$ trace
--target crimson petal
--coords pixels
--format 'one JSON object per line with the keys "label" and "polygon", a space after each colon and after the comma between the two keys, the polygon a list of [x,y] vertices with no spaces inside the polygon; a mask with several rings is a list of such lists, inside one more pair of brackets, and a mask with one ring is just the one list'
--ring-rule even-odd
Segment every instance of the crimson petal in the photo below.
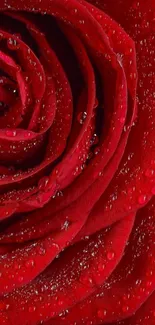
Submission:
{"label": "crimson petal", "polygon": [[[112,275],[105,282],[96,293],[83,302],[72,309],[66,318],[66,320],[62,318],[62,324],[71,324],[76,319],[77,324],[81,324],[81,320],[93,320],[93,324],[100,324],[110,322],[115,322],[133,315],[148,298],[155,288],[155,283],[154,272],[155,268],[154,247],[155,210],[155,202],[154,197],[145,208],[138,212],[129,242],[126,248],[125,254],[120,263],[116,268]],[[58,324],[61,324],[60,319]],[[124,222],[127,221],[125,217]]]}
{"label": "crimson petal", "polygon": [[[78,244],[81,249],[77,251],[76,247],[70,248],[65,252],[65,259],[61,259],[56,262],[47,269],[44,274],[39,276],[36,281],[26,287],[17,290],[13,293],[3,298],[3,304],[11,306],[7,311],[7,316],[9,316],[11,321],[17,324],[21,324],[21,318],[24,325],[28,320],[30,325],[39,323],[37,321],[45,320],[53,315],[60,313],[64,309],[68,308],[94,291],[106,278],[113,270],[121,258],[128,238],[132,228],[134,220],[134,216],[130,216],[126,221],[122,221],[114,226],[108,231],[103,231],[83,243]],[[19,299],[20,305],[18,310],[14,307]],[[38,309],[42,310],[42,314],[38,314]],[[121,237],[117,236],[121,233],[123,234]],[[32,313],[26,313],[31,309]],[[60,235],[62,241],[62,237],[64,242],[64,237]],[[117,251],[114,247],[118,247]],[[39,291],[39,295],[35,293]],[[47,298],[47,291],[48,293],[48,301]],[[104,263],[106,266],[104,270]]]}

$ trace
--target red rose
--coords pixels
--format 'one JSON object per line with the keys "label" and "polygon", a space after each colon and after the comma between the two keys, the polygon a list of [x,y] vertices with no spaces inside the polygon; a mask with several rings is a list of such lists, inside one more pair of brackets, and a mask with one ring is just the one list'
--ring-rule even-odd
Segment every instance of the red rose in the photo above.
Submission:
{"label": "red rose", "polygon": [[0,324],[5,325],[96,325],[109,323],[123,325],[153,325],[155,321],[154,291],[155,287],[155,256],[154,252],[155,234],[155,204],[153,196],[155,192],[155,38],[155,3],[151,0],[91,0],[87,2],[83,0],[0,0],[0,194],[0,217],[1,221],[0,242]]}

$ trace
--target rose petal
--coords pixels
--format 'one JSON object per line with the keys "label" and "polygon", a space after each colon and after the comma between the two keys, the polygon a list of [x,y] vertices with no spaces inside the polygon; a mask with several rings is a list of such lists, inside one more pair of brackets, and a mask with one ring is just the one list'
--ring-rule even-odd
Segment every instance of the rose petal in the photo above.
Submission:
{"label": "rose petal", "polygon": [[[122,221],[116,225],[108,232],[104,231],[96,235],[86,243],[80,243],[79,246],[81,247],[80,251],[73,247],[65,252],[65,258],[59,260],[42,275],[31,285],[17,291],[3,299],[4,304],[11,305],[7,312],[11,320],[18,324],[25,319],[25,325],[28,319],[29,323],[34,325],[40,320],[49,318],[53,314],[57,313],[70,306],[94,291],[97,286],[101,284],[112,271],[121,258],[126,242],[132,228],[134,217],[130,216],[127,221]],[[18,310],[15,308],[14,301],[17,303],[18,298],[20,300],[20,304]],[[117,236],[120,232],[124,235],[121,237]],[[42,311],[42,316],[38,313],[38,309]],[[31,309],[33,314],[26,312]],[[98,269],[100,264],[102,265],[102,269]],[[106,265],[105,270],[103,266],[104,262]],[[28,300],[28,292],[31,293]],[[43,284],[43,289],[41,294],[41,288]],[[117,245],[118,250],[114,250]],[[39,291],[39,296],[35,292]],[[47,290],[48,292],[48,301],[47,298]],[[85,269],[85,264],[88,268]],[[82,261],[85,261],[83,265]],[[105,247],[103,251],[103,246]]]}
{"label": "rose petal", "polygon": [[[127,7],[123,15],[116,14],[120,22],[135,40],[137,57],[139,82],[138,93],[138,120],[135,128],[132,129],[124,157],[117,173],[107,192],[102,196],[96,207],[96,217],[100,218],[104,213],[105,219],[109,218],[109,223],[112,223],[120,218],[122,218],[132,209],[134,211],[145,205],[152,196],[154,191],[154,178],[147,175],[154,175],[154,92],[154,73],[151,72],[154,70],[154,54],[151,50],[154,45],[153,19],[154,4],[150,1],[152,11],[148,12],[146,3],[142,2],[141,1],[140,6],[131,6],[132,10],[129,10],[129,4],[124,4],[123,8],[127,6]],[[114,14],[111,1],[105,4],[109,14]],[[152,22],[148,25],[148,29],[143,22]],[[143,18],[139,17],[139,13],[140,9],[142,14]],[[117,200],[113,201],[113,197],[117,197]]]}
{"label": "rose petal", "polygon": [[[62,324],[70,324],[76,320],[77,324],[81,324],[81,320],[93,320],[93,324],[99,324],[113,322],[126,318],[134,314],[139,308],[148,298],[155,288],[154,270],[155,266],[154,249],[154,238],[155,216],[155,208],[154,206],[155,202],[154,197],[152,200],[145,208],[138,212],[133,230],[123,258],[113,273],[94,295],[72,309],[68,315],[62,319]],[[59,320],[59,324],[61,324],[60,319]],[[126,218],[124,220],[125,223]]]}

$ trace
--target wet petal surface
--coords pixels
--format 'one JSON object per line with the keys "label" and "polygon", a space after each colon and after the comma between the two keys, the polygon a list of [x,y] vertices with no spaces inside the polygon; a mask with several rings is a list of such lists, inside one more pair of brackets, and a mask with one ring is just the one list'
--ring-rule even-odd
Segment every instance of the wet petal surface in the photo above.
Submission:
{"label": "wet petal surface", "polygon": [[155,163],[154,126],[155,120],[154,103],[155,94],[154,83],[155,48],[154,28],[155,6],[152,0],[146,1],[129,0],[125,2],[109,0],[102,1],[66,0],[32,0],[31,6],[24,1],[12,0],[1,0],[0,7],[0,220],[1,224],[0,235],[0,322],[4,325],[34,325],[42,324],[95,325],[110,323],[124,325],[153,324],[154,311],[153,302],[155,285],[154,276],[154,225]]}

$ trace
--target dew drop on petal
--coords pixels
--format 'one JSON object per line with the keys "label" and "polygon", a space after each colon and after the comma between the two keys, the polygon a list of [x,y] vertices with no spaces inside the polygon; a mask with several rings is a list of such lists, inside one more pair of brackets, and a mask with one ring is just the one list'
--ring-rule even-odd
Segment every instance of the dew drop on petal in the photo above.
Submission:
{"label": "dew drop on petal", "polygon": [[20,265],[17,263],[14,264],[14,269],[17,270],[20,268]]}
{"label": "dew drop on petal", "polygon": [[15,137],[17,133],[16,130],[6,130],[6,132],[5,132],[8,137]]}
{"label": "dew drop on petal", "polygon": [[7,45],[9,49],[14,50],[20,49],[19,48],[19,44],[17,40],[10,37],[7,41]]}
{"label": "dew drop on petal", "polygon": [[99,141],[99,139],[96,133],[95,133],[92,138],[90,144],[93,145],[97,145]]}
{"label": "dew drop on petal", "polygon": [[98,265],[98,271],[101,272],[105,269],[105,265],[104,264],[100,262]]}
{"label": "dew drop on petal", "polygon": [[149,178],[153,177],[154,175],[154,170],[152,169],[147,169],[145,172],[145,176]]}
{"label": "dew drop on petal", "polygon": [[19,276],[18,279],[19,282],[22,283],[24,278],[21,276]]}
{"label": "dew drop on petal", "polygon": [[144,293],[145,292],[145,288],[142,287],[139,289],[140,293]]}
{"label": "dew drop on petal", "polygon": [[101,20],[103,17],[103,15],[99,14],[96,15],[97,20]]}
{"label": "dew drop on petal", "polygon": [[40,255],[45,255],[46,253],[46,249],[42,247],[39,247],[38,252]]}
{"label": "dew drop on petal", "polygon": [[0,302],[0,312],[5,310],[9,309],[9,304],[8,306],[5,302],[1,301]]}
{"label": "dew drop on petal", "polygon": [[146,276],[149,277],[153,275],[153,271],[152,270],[148,270],[150,271],[147,271]]}
{"label": "dew drop on petal", "polygon": [[71,117],[71,114],[67,114],[66,116],[65,114],[65,119],[66,121],[70,121]]}
{"label": "dew drop on petal", "polygon": [[152,282],[151,281],[147,281],[146,284],[147,287],[151,287],[152,286]]}
{"label": "dew drop on petal", "polygon": [[55,312],[51,311],[50,314],[51,317],[54,317],[55,316]]}
{"label": "dew drop on petal", "polygon": [[69,220],[65,220],[64,224],[61,226],[61,229],[64,230],[68,230],[68,229],[70,225],[70,224]]}
{"label": "dew drop on petal", "polygon": [[81,124],[83,124],[87,116],[87,112],[80,112],[77,117],[78,122]]}
{"label": "dew drop on petal", "polygon": [[109,251],[107,254],[107,259],[110,261],[114,259],[115,253],[113,251]]}
{"label": "dew drop on petal", "polygon": [[31,137],[31,132],[28,132],[24,134],[24,137],[27,138]]}
{"label": "dew drop on petal", "polygon": [[63,305],[63,301],[62,300],[58,300],[58,305],[61,306]]}
{"label": "dew drop on petal", "polygon": [[91,277],[87,276],[81,276],[80,281],[81,283],[89,287],[91,287],[93,285],[93,281]]}
{"label": "dew drop on petal", "polygon": [[120,123],[123,124],[124,124],[125,120],[125,117],[121,117],[123,118],[120,118]]}
{"label": "dew drop on petal", "polygon": [[99,146],[98,148],[97,146],[94,151],[94,154],[97,155],[99,154],[100,150]]}
{"label": "dew drop on petal", "polygon": [[104,310],[101,309],[97,311],[97,314],[98,318],[103,319],[104,319],[107,313],[107,312],[108,311]]}
{"label": "dew drop on petal", "polygon": [[138,199],[138,203],[143,205],[146,201],[147,198],[146,195],[140,195]]}
{"label": "dew drop on petal", "polygon": [[19,39],[21,39],[21,34],[19,33],[14,33],[14,36],[18,38]]}
{"label": "dew drop on petal", "polygon": [[123,306],[122,309],[122,310],[125,314],[129,309],[129,307],[127,306]]}
{"label": "dew drop on petal", "polygon": [[31,260],[26,261],[25,265],[27,268],[35,266],[34,265],[34,260],[33,259],[29,259]]}
{"label": "dew drop on petal", "polygon": [[36,307],[34,306],[30,306],[28,309],[29,312],[31,313],[35,311],[36,309]]}
{"label": "dew drop on petal", "polygon": [[87,156],[87,161],[88,161],[92,159],[94,155],[93,152],[89,152]]}
{"label": "dew drop on petal", "polygon": [[38,184],[40,190],[45,190],[46,189],[49,182],[49,177],[45,177],[41,178]]}

